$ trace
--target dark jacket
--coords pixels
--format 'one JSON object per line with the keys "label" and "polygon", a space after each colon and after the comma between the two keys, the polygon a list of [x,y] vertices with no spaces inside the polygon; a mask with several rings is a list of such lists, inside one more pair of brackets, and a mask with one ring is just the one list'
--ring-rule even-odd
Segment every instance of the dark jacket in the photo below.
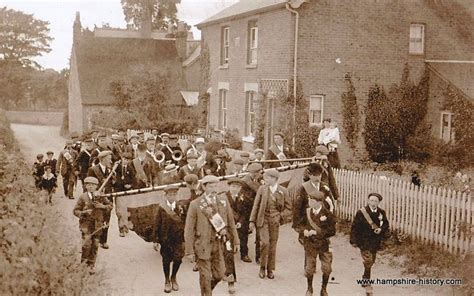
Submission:
{"label": "dark jacket", "polygon": [[[135,176],[136,178],[136,173],[134,168],[132,164],[130,163],[128,164],[127,165],[125,169],[122,164],[118,165],[118,166],[115,171],[116,173],[115,183],[114,186],[115,192],[125,191],[133,189],[136,183]],[[130,188],[125,188],[125,185],[130,185]]]}
{"label": "dark jacket", "polygon": [[366,206],[365,209],[369,215],[374,224],[382,229],[381,234],[375,234],[372,228],[365,218],[361,210],[362,209],[358,210],[352,224],[350,239],[350,243],[354,244],[362,250],[378,251],[381,247],[381,243],[385,237],[389,234],[389,223],[384,210],[380,208],[377,208],[377,212],[373,213],[369,207],[370,206]]}
{"label": "dark jacket", "polygon": [[[99,188],[100,188],[110,173],[110,169],[106,167],[105,174],[102,170],[100,165],[99,164],[89,168],[88,173],[88,177],[94,177],[98,179],[99,183],[98,189]],[[113,182],[112,177],[107,183],[104,188],[104,193],[111,193],[112,191],[112,184]]]}
{"label": "dark jacket", "polygon": [[[293,201],[293,228],[300,223],[301,215],[304,209],[308,207],[308,196],[306,191],[303,185],[296,189],[296,195]],[[327,184],[321,182],[319,186],[319,190],[324,194],[325,201],[324,199],[323,206],[330,211],[331,207],[327,199],[331,199],[331,192]],[[331,205],[334,207],[334,204]]]}
{"label": "dark jacket", "polygon": [[247,224],[249,223],[250,215],[252,210],[253,204],[253,200],[249,200],[246,195],[241,192],[238,195],[235,200],[233,199],[231,194],[229,190],[226,194],[229,203],[233,211],[234,217],[236,223]]}
{"label": "dark jacket", "polygon": [[[272,145],[267,151],[265,158],[265,159],[270,160],[278,160],[277,153],[275,153],[279,151],[276,145]],[[285,155],[287,159],[294,158],[296,154],[285,145],[283,145],[283,151],[282,151]],[[279,167],[283,165],[282,162],[271,162],[267,164],[268,169],[269,168],[275,168]]]}
{"label": "dark jacket", "polygon": [[165,245],[169,247],[184,243],[184,233],[186,217],[187,212],[189,205],[189,200],[180,200],[176,202],[176,206],[173,212],[165,202],[159,209],[156,218],[156,242],[162,245]]}
{"label": "dark jacket", "polygon": [[[75,160],[76,159],[78,155],[76,151],[72,149],[69,151],[65,149],[65,150],[61,151],[58,158],[56,169],[56,175],[59,175],[59,173],[63,176],[65,176],[71,173],[73,173]],[[70,154],[69,161],[66,156],[66,155]]]}
{"label": "dark jacket", "polygon": [[56,175],[56,172],[57,160],[53,158],[53,159],[50,160],[48,159],[45,160],[45,165],[49,165],[51,168],[52,173]]}
{"label": "dark jacket", "polygon": [[[303,239],[304,244],[311,244],[316,247],[316,252],[324,252],[328,251],[329,247],[329,238],[335,235],[336,231],[336,217],[329,210],[322,206],[319,213],[315,214],[309,207],[306,207],[299,212],[299,219],[296,219],[293,224],[293,227],[299,234]],[[304,237],[304,230],[316,230],[318,234],[308,237]],[[320,230],[314,228],[312,224],[315,224]],[[309,217],[312,221],[312,223],[308,220],[308,212],[309,210]]]}
{"label": "dark jacket", "polygon": [[79,179],[84,180],[87,176],[88,171],[90,162],[91,154],[92,151],[88,151],[84,150],[79,153],[79,154],[75,162],[74,169],[75,171],[79,171]]}
{"label": "dark jacket", "polygon": [[[262,227],[264,223],[265,213],[268,201],[271,197],[270,187],[267,185],[262,185],[257,192],[251,213],[250,222],[255,223],[256,227]],[[278,185],[277,190],[275,194],[277,204],[277,208],[280,213],[280,223],[283,224],[288,220],[291,219],[291,206],[288,195],[288,190],[280,185]]]}
{"label": "dark jacket", "polygon": [[[93,232],[99,228],[103,224],[104,220],[104,215],[107,211],[111,211],[113,207],[112,203],[108,199],[104,197],[96,196],[93,197],[94,200],[107,206],[107,209],[101,209],[95,208],[93,204],[93,200],[89,196],[87,192],[81,195],[78,200],[73,210],[73,214],[80,219],[79,222],[79,226],[81,230],[84,234],[89,234]],[[93,209],[92,214],[89,215],[85,214],[81,214],[81,212],[89,209]]]}

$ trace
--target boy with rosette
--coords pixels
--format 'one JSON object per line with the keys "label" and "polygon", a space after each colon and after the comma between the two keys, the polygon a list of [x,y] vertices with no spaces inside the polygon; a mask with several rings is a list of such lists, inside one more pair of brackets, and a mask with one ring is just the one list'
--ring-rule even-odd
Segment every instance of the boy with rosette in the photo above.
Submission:
{"label": "boy with rosette", "polygon": [[323,204],[325,197],[323,192],[315,189],[307,192],[308,203],[306,207],[299,212],[300,217],[293,226],[293,227],[302,237],[305,254],[305,275],[307,279],[307,289],[306,296],[313,296],[313,277],[316,271],[317,256],[321,260],[322,280],[322,285],[320,295],[324,296],[328,295],[326,289],[332,269],[331,266],[333,257],[329,247],[329,238],[335,235],[336,231],[336,218]]}

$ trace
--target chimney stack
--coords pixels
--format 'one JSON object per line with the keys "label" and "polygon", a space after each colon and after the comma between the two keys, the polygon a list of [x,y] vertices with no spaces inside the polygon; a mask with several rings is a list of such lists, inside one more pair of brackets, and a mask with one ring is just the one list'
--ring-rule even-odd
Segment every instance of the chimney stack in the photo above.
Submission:
{"label": "chimney stack", "polygon": [[187,38],[188,34],[187,25],[185,22],[181,21],[178,22],[177,30],[175,34],[175,41],[178,57],[182,60],[186,59],[187,55]]}

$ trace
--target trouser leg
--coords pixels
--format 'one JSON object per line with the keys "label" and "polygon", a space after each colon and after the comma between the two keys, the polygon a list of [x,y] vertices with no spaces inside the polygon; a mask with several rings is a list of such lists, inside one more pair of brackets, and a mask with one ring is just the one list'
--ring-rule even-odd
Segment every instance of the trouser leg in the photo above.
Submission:
{"label": "trouser leg", "polygon": [[182,260],[181,259],[177,260],[175,259],[173,262],[171,278],[174,279],[176,279],[177,274],[179,270],[180,266],[182,262]]}
{"label": "trouser leg", "polygon": [[240,242],[240,253],[241,257],[249,256],[248,255],[248,238],[249,224],[247,223],[243,223],[240,229],[238,229],[238,233]]}
{"label": "trouser leg", "polygon": [[170,281],[170,272],[171,258],[167,257],[169,256],[164,256],[162,260],[163,264],[163,270],[166,283]]}
{"label": "trouser leg", "polygon": [[211,261],[210,259],[206,260],[201,259],[197,259],[197,263],[199,271],[199,279],[201,294],[203,296],[208,296],[212,295],[212,291],[211,284],[212,280],[211,265]]}
{"label": "trouser leg", "polygon": [[266,269],[268,260],[270,244],[269,230],[269,226],[268,223],[264,223],[263,226],[258,229],[258,231],[260,238],[260,268],[262,269]]}
{"label": "trouser leg", "polygon": [[66,174],[62,175],[62,181],[64,194],[67,198],[68,196],[69,179],[69,174]]}
{"label": "trouser leg", "polygon": [[364,270],[363,278],[366,279],[370,279],[371,275],[371,269],[375,261],[376,257],[376,251],[366,250],[361,250],[361,255],[363,260]]}
{"label": "trouser leg", "polygon": [[276,264],[276,251],[279,234],[279,225],[278,223],[274,223],[269,225],[269,247],[268,262],[267,269],[272,271],[275,270]]}
{"label": "trouser leg", "polygon": [[[103,244],[107,243],[108,236],[108,232],[109,228],[108,226],[101,230],[100,243]],[[106,211],[104,214],[104,222],[108,224],[106,225],[109,225],[110,221],[111,213],[111,211]]]}

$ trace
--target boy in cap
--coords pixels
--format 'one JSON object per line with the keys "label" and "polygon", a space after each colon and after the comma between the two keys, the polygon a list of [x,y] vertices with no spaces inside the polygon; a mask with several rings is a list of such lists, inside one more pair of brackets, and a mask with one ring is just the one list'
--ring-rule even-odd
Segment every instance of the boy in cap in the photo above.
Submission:
{"label": "boy in cap", "polygon": [[253,161],[258,162],[263,161],[264,159],[264,150],[259,148],[254,150],[254,157]]}
{"label": "boy in cap", "polygon": [[78,155],[76,151],[72,149],[73,142],[70,140],[66,140],[66,148],[60,152],[56,168],[56,175],[61,174],[62,178],[64,192],[65,196],[70,199],[74,199],[73,192],[74,194],[74,188],[75,182],[77,178],[74,172],[74,164],[76,159]]}
{"label": "boy in cap", "polygon": [[184,237],[185,235],[186,251],[189,252],[188,256],[195,254],[200,276],[201,295],[212,295],[213,288],[224,278],[225,272],[225,264],[223,254],[224,246],[229,252],[232,245],[234,253],[238,252],[240,243],[236,229],[232,211],[225,197],[218,195],[218,177],[212,175],[208,175],[203,178],[201,182],[205,192],[202,196],[191,202],[186,219]]}
{"label": "boy in cap", "polygon": [[[95,177],[98,181],[98,186],[101,187],[111,172],[112,160],[112,151],[103,151],[98,154],[98,158],[99,162],[98,164],[89,168],[88,173],[88,177]],[[100,242],[100,246],[105,249],[108,249],[109,247],[107,243],[108,233],[108,225],[101,233]],[[113,180],[109,178],[109,181],[104,185],[103,190],[104,193],[111,193],[113,184],[112,185]],[[108,224],[110,220],[111,211],[104,211],[104,221]],[[110,204],[113,204],[113,197],[108,197]]]}
{"label": "boy in cap", "polygon": [[89,165],[91,162],[91,156],[93,151],[94,143],[92,139],[87,139],[83,142],[84,144],[84,148],[79,154],[75,162],[74,168],[75,172],[78,172],[78,176],[81,181],[82,186],[83,188],[83,192],[86,192],[84,181],[84,180],[87,176]]}
{"label": "boy in cap", "polygon": [[47,159],[45,161],[45,165],[49,165],[51,168],[53,174],[57,177],[56,172],[57,160],[53,158],[55,152],[49,151],[45,154],[47,155]]}
{"label": "boy in cap", "polygon": [[242,179],[235,177],[228,179],[229,191],[226,192],[228,201],[233,211],[235,221],[237,230],[239,236],[240,244],[240,252],[241,260],[248,263],[253,261],[248,257],[248,247],[249,225],[250,215],[252,210],[254,199],[243,191],[241,187],[245,186],[245,182]]}
{"label": "boy in cap", "polygon": [[313,188],[307,195],[307,205],[299,210],[298,214],[299,218],[292,226],[302,239],[305,253],[305,276],[307,279],[307,289],[306,296],[313,296],[313,277],[316,271],[316,264],[318,255],[321,262],[322,278],[322,284],[320,296],[328,296],[326,289],[331,271],[332,258],[333,258],[329,245],[329,238],[335,235],[336,231],[335,225],[336,223],[336,218],[328,209],[323,206],[323,202],[325,197],[323,193]]}
{"label": "boy in cap", "polygon": [[44,169],[45,173],[43,175],[39,184],[39,189],[44,190],[47,192],[48,196],[48,201],[51,205],[52,203],[52,196],[55,191],[56,191],[57,185],[57,179],[52,172],[52,170],[51,166],[45,164]]}
{"label": "boy in cap", "polygon": [[44,158],[43,154],[38,154],[36,158],[38,159],[34,162],[33,169],[33,175],[35,180],[35,184],[36,188],[39,188],[39,185],[44,174],[44,168],[45,164],[43,160]]}
{"label": "boy in cap", "polygon": [[99,238],[107,223],[104,217],[106,212],[110,212],[112,210],[113,206],[108,199],[97,194],[96,190],[97,190],[99,183],[95,177],[88,177],[83,181],[85,182],[86,192],[80,196],[73,210],[74,215],[79,218],[79,224],[83,240],[81,261],[86,263],[91,269],[91,273],[93,273],[99,244]]}
{"label": "boy in cap", "polygon": [[213,163],[216,165],[212,168],[211,164],[207,164],[203,167],[206,173],[206,175],[212,174],[216,176],[224,176],[226,175],[226,171],[223,158],[224,158],[223,154],[219,153],[218,153],[213,156]]}
{"label": "boy in cap", "polygon": [[254,204],[251,212],[250,221],[250,229],[253,231],[256,227],[260,238],[260,254],[261,252],[259,277],[264,279],[266,270],[268,279],[273,279],[276,262],[276,250],[279,232],[279,228],[280,224],[284,224],[288,219],[291,214],[291,206],[288,199],[288,193],[287,189],[278,184],[279,172],[275,169],[271,169],[264,173],[265,184],[258,189]]}
{"label": "boy in cap", "polygon": [[[371,269],[375,261],[377,251],[381,249],[381,245],[383,241],[389,233],[389,223],[385,211],[379,207],[379,205],[383,198],[379,193],[370,193],[368,196],[368,201],[366,206],[358,210],[352,224],[350,238],[350,243],[355,247],[359,248],[363,259],[364,271],[362,278],[368,280],[371,278]],[[363,283],[362,287],[370,287],[370,283]]]}
{"label": "boy in cap", "polygon": [[[156,241],[160,246],[160,252],[162,257],[163,269],[165,277],[165,285],[164,292],[168,293],[179,290],[179,286],[177,282],[177,274],[185,253],[184,246],[184,231],[187,211],[189,204],[189,200],[177,200],[179,188],[177,185],[170,185],[164,189],[166,199],[165,203],[160,206],[157,213],[156,226]],[[171,278],[170,275],[170,268],[172,264]]]}

